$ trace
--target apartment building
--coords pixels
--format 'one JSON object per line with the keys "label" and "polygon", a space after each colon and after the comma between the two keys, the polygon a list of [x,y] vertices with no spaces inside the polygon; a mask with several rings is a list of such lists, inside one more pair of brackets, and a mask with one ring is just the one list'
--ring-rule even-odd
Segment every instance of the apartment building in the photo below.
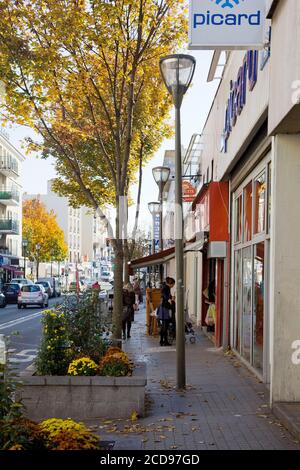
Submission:
{"label": "apartment building", "polygon": [[2,130],[0,132],[0,279],[1,283],[7,282],[13,277],[23,273],[22,268],[20,265],[20,260],[22,256],[22,201],[21,170],[24,159],[23,155],[12,145],[6,132]]}
{"label": "apartment building", "polygon": [[52,190],[52,179],[47,182],[47,194],[24,194],[24,199],[37,199],[44,203],[48,211],[52,210],[56,215],[58,223],[64,233],[65,241],[68,246],[68,258],[66,262],[70,272],[74,271],[76,264],[81,264],[85,272],[91,274],[92,270],[92,263],[108,255],[107,238],[107,229],[99,217],[95,217],[93,210],[86,207],[74,208],[69,205],[69,201],[67,197],[61,197]]}

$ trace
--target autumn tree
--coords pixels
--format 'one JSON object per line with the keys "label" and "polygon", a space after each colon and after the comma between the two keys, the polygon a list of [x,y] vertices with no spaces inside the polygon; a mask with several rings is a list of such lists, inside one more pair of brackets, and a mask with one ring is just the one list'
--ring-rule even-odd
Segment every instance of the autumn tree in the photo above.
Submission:
{"label": "autumn tree", "polygon": [[36,199],[24,201],[23,205],[22,236],[28,243],[26,250],[26,254],[30,261],[35,261],[36,265],[36,276],[38,280],[40,262],[58,261],[62,261],[68,257],[68,248],[64,239],[64,232],[57,223],[56,216],[53,211],[47,212],[45,205]]}
{"label": "autumn tree", "polygon": [[[115,232],[113,243],[115,254],[115,291],[113,321],[114,338],[121,338],[122,282],[124,251],[124,243],[119,211],[120,203],[127,196],[139,165],[141,152],[144,160],[150,156],[163,137],[170,104],[159,74],[158,61],[160,57],[178,49],[186,35],[187,26],[184,0],[113,0],[109,1],[91,0],[17,0],[2,0],[0,7],[0,73],[6,87],[7,96],[3,112],[7,119],[30,126],[42,136],[42,145],[29,141],[29,148],[42,151],[45,157],[51,155],[55,157],[60,176],[57,186],[58,191],[69,196],[72,204],[84,204],[93,208],[100,216],[105,217],[101,209],[104,203],[112,203],[116,208]],[[149,145],[149,153],[145,153],[146,145]]]}

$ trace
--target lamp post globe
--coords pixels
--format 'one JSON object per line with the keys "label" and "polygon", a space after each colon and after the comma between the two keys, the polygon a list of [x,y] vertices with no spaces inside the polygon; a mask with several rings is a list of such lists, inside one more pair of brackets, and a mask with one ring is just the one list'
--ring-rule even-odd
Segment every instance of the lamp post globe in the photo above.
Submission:
{"label": "lamp post globe", "polygon": [[158,202],[151,202],[147,204],[149,205],[148,206],[149,212],[150,212],[152,216],[154,216],[160,213],[160,203]]}
{"label": "lamp post globe", "polygon": [[[170,173],[170,167],[159,166],[152,169],[153,177],[158,186],[159,190],[159,194],[160,210],[161,208],[160,214],[159,237],[159,246],[161,251],[163,251],[163,191],[166,184],[169,179]],[[160,282],[162,286],[163,280],[163,264],[160,264],[159,270],[160,272]]]}
{"label": "lamp post globe", "polygon": [[164,57],[160,59],[160,68],[161,74],[167,89],[172,96],[175,107],[178,108],[181,106],[182,100],[192,81],[195,69],[196,61],[194,57],[186,54],[172,54]]}
{"label": "lamp post globe", "polygon": [[173,101],[175,108],[175,251],[176,273],[176,351],[177,373],[177,389],[184,389],[186,385],[185,354],[184,305],[184,267],[183,244],[183,227],[182,194],[182,173],[181,140],[180,109],[183,98],[191,83],[195,71],[196,61],[193,56],[182,54],[173,54],[161,58],[159,64],[162,77],[168,91],[172,96]]}

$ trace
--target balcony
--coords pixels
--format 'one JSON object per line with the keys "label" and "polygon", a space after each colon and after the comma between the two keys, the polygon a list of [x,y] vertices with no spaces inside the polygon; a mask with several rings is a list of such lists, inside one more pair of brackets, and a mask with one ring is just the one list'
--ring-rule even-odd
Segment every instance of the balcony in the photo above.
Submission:
{"label": "balcony", "polygon": [[16,189],[3,189],[1,190],[0,191],[0,203],[5,205],[8,206],[15,206],[19,205],[20,199],[20,194],[18,190]]}
{"label": "balcony", "polygon": [[18,220],[6,219],[0,219],[0,234],[13,234],[18,235],[19,233],[19,222]]}
{"label": "balcony", "polygon": [[1,157],[0,155],[0,172],[5,175],[9,177],[12,176],[19,176],[19,169],[17,159],[13,158],[5,157]]}

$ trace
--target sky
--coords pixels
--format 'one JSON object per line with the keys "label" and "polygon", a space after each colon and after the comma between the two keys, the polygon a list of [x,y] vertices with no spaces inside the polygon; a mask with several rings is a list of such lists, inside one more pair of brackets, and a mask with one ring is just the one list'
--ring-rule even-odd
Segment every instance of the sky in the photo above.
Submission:
{"label": "sky", "polygon": [[[216,80],[210,83],[206,82],[212,55],[212,51],[193,51],[192,55],[196,58],[196,69],[192,85],[184,98],[181,110],[182,140],[183,147],[187,148],[191,138],[194,133],[201,133],[216,91],[219,82]],[[55,176],[55,171],[52,159],[45,160],[38,158],[35,154],[27,155],[23,167],[23,191],[33,194],[42,194],[47,192],[47,181]],[[141,203],[140,227],[145,228],[151,224],[151,218],[147,206],[148,202],[155,200],[158,196],[157,186],[153,179],[152,172],[152,168],[156,166],[162,165],[165,150],[173,150],[175,145],[174,138],[163,142],[159,150],[154,157],[145,167],[143,173],[143,179]],[[22,140],[27,136],[35,137],[33,131],[23,126],[14,126],[10,129],[7,129],[10,135],[10,141],[17,148],[22,151]],[[131,189],[134,201],[136,199],[137,189],[137,185],[134,185]],[[174,111],[170,116],[170,122],[174,122]],[[131,208],[132,214],[135,209]]]}

